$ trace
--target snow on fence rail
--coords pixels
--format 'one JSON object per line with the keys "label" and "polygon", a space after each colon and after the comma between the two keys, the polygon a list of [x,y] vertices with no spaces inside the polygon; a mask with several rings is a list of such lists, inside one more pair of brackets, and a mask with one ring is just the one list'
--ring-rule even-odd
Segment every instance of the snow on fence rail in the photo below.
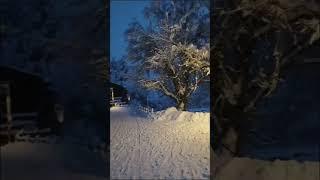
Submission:
{"label": "snow on fence rail", "polygon": [[106,144],[103,142],[93,142],[95,143],[84,142],[84,140],[80,138],[69,136],[64,138],[67,138],[63,140],[61,137],[54,135],[47,136],[41,137],[40,135],[32,136],[33,134],[46,133],[50,132],[50,131],[50,128],[42,129],[32,131],[20,130],[16,133],[15,137],[15,141],[20,142],[27,142],[38,143],[53,144],[57,144],[66,143],[84,147],[86,147],[91,150],[96,152],[97,151],[106,151]]}
{"label": "snow on fence rail", "polygon": [[36,118],[38,115],[38,113],[34,112],[30,113],[16,113],[12,114],[12,117],[15,118],[24,118],[29,117],[30,118],[31,117]]}
{"label": "snow on fence rail", "polygon": [[[48,140],[48,138],[44,137],[40,137],[40,134],[45,133],[50,133],[51,131],[51,129],[49,128],[44,128],[46,129],[42,129],[26,130],[22,129],[16,132],[15,136],[15,140],[17,141],[21,141],[38,142],[47,142]],[[36,135],[35,137],[31,137],[30,135]]]}
{"label": "snow on fence rail", "polygon": [[126,102],[116,101],[110,101],[110,105],[113,106],[119,107],[126,106],[127,106],[127,103]]}
{"label": "snow on fence rail", "polygon": [[146,113],[153,113],[154,111],[154,109],[149,107],[145,107],[141,105],[138,106],[138,110],[139,110]]}
{"label": "snow on fence rail", "polygon": [[[15,123],[15,121],[10,124],[9,125],[10,127],[14,128],[18,126],[24,126],[28,125],[33,126],[36,124],[34,121],[29,121],[25,120],[23,121],[16,121]],[[4,129],[8,128],[8,126],[7,122],[6,124],[0,124],[0,129]]]}

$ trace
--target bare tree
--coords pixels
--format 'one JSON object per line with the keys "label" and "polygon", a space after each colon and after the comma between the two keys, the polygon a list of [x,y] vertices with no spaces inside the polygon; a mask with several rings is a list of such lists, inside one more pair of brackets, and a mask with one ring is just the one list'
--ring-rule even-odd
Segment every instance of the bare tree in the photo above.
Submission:
{"label": "bare tree", "polygon": [[[214,129],[213,148],[218,155],[216,157],[227,155],[237,156],[245,139],[245,136],[250,127],[251,119],[253,119],[256,111],[256,104],[265,98],[271,96],[277,88],[286,69],[290,67],[297,59],[295,57],[304,50],[316,45],[319,41],[320,35],[320,28],[319,3],[312,2],[313,5],[304,1],[297,0],[291,3],[287,1],[274,1],[264,0],[260,1],[246,0],[233,1],[232,7],[215,7],[213,23],[213,40],[211,48],[211,55],[213,67],[212,85],[213,109],[212,117],[214,121]],[[221,164],[216,162],[213,164]]]}
{"label": "bare tree", "polygon": [[[161,3],[154,1],[146,12],[155,21],[149,21],[151,25],[147,28],[143,28],[139,23],[133,23],[127,32],[127,38],[129,43],[128,52],[128,56],[130,60],[137,60],[140,64],[140,72],[139,81],[146,89],[158,90],[175,101],[178,110],[186,110],[191,95],[197,88],[210,74],[209,52],[208,41],[209,39],[208,34],[204,35],[198,31],[205,28],[206,13],[201,14],[201,8],[207,8],[197,1],[191,1],[188,3],[183,4],[182,1],[169,1]],[[183,7],[185,7],[182,12]],[[194,20],[199,19],[199,21]]]}

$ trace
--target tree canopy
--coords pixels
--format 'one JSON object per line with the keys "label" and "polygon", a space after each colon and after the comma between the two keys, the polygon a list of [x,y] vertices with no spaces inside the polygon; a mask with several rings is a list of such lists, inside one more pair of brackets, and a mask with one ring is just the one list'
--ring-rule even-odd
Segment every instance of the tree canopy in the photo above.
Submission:
{"label": "tree canopy", "polygon": [[204,80],[207,79],[210,73],[209,48],[209,10],[202,1],[180,1],[173,0],[169,1],[151,1],[150,6],[145,9],[145,16],[149,23],[147,28],[137,22],[133,22],[129,27],[126,34],[128,45],[128,60],[135,62],[139,65],[139,81],[145,88],[150,89],[158,90],[175,101],[179,110],[186,110],[189,99],[191,95]]}
{"label": "tree canopy", "polygon": [[320,32],[320,21],[319,10],[320,4],[314,1],[308,2],[297,0],[293,1],[279,0],[272,1],[268,0],[255,1],[253,0],[240,0],[238,1],[228,1],[214,8],[212,23],[212,28],[213,38],[211,44],[212,83],[212,87],[213,109],[212,117],[214,121],[214,132],[213,147],[217,153],[221,151],[227,149],[235,155],[239,155],[240,148],[243,143],[245,134],[249,129],[250,120],[254,119],[257,103],[262,101],[267,97],[272,96],[277,89],[287,69],[299,60],[297,56],[305,50],[314,46],[319,46]]}

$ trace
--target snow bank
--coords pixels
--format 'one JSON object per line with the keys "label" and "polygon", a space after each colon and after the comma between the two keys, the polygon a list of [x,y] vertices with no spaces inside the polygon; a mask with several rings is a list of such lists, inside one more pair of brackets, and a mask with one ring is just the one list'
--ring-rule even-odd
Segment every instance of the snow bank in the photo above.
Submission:
{"label": "snow bank", "polygon": [[171,107],[167,109],[162,111],[155,112],[155,113],[151,115],[151,117],[153,121],[168,121],[187,122],[203,122],[208,123],[208,122],[210,119],[210,113],[198,112],[179,111],[174,107]]}
{"label": "snow bank", "polygon": [[241,180],[254,180],[258,179],[265,180],[320,180],[320,169],[319,162],[306,162],[302,163],[295,161],[282,161],[278,160],[274,161],[255,160],[247,158],[235,158],[230,162],[220,171],[215,178],[217,180],[232,180],[236,179]]}
{"label": "snow bank", "polygon": [[90,179],[95,180],[103,180],[107,178],[106,171],[106,165],[105,160],[100,153],[94,153],[88,150],[84,147],[68,144],[47,144],[41,143],[19,142],[17,143],[11,143],[1,147],[2,178],[5,180],[36,180],[40,179],[51,180],[86,180]]}

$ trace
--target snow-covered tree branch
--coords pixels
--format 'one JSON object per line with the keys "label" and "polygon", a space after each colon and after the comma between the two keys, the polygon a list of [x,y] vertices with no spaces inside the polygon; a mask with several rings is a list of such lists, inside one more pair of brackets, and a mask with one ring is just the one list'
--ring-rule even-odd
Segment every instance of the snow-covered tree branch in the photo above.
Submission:
{"label": "snow-covered tree branch", "polygon": [[153,25],[147,28],[143,27],[137,23],[133,23],[131,27],[127,30],[128,50],[128,56],[129,60],[142,62],[140,68],[142,71],[150,73],[149,75],[141,74],[139,82],[146,88],[160,91],[167,96],[173,99],[176,103],[178,110],[186,110],[189,99],[192,94],[203,81],[209,78],[210,73],[209,48],[209,33],[203,34],[199,30],[209,23],[208,18],[208,11],[202,12],[206,7],[199,1],[190,1],[188,4],[181,1],[168,1],[160,3],[151,3],[151,7],[147,11]]}
{"label": "snow-covered tree branch", "polygon": [[266,97],[272,97],[282,81],[282,77],[286,76],[289,68],[296,63],[301,63],[302,55],[308,49],[319,45],[320,36],[319,9],[320,6],[318,2],[308,2],[300,0],[288,1],[284,0],[268,1],[240,0],[242,1],[234,1],[225,7],[215,7],[212,32],[214,36],[212,40],[211,53],[214,75],[211,80],[212,84],[213,113],[215,130],[214,137],[212,141],[215,152],[224,151],[226,146],[237,155],[239,153],[247,131],[252,123],[251,119],[259,119],[255,117],[257,105],[264,101]]}

